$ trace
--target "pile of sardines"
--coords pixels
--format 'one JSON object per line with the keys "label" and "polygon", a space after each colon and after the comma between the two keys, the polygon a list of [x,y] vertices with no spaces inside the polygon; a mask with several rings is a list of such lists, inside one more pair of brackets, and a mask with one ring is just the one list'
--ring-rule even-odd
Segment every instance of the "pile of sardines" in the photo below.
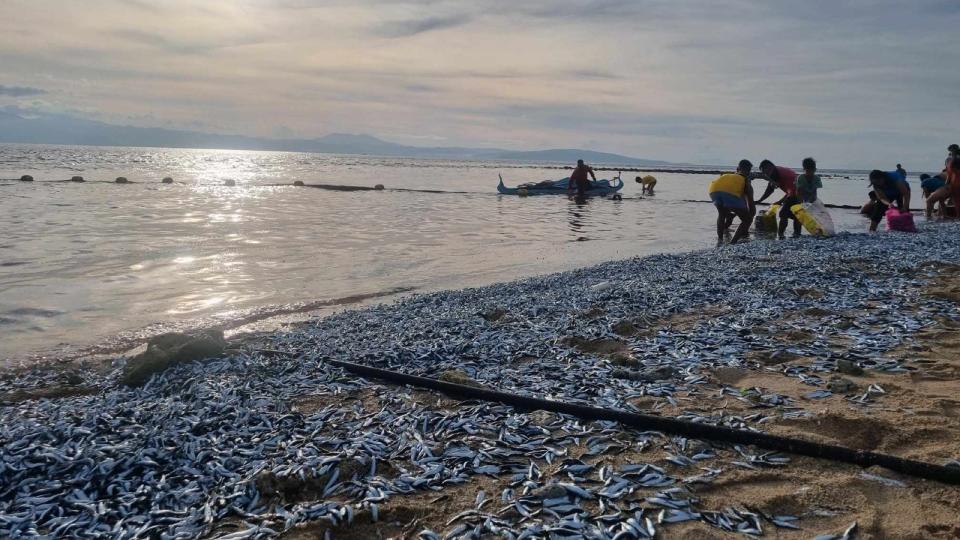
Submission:
{"label": "pile of sardines", "polygon": [[[698,499],[695,489],[737,468],[774,469],[788,465],[790,456],[628,429],[611,422],[584,422],[570,416],[519,410],[500,404],[453,400],[414,389],[359,378],[323,363],[329,357],[433,378],[452,371],[490,388],[549,399],[639,412],[637,397],[679,405],[686,420],[758,431],[774,417],[796,418],[816,414],[798,399],[759,390],[720,389],[753,405],[749,414],[692,412],[675,395],[707,394],[709,371],[725,367],[760,369],[749,353],[815,358],[805,365],[777,364],[783,374],[809,384],[812,398],[829,395],[826,380],[842,359],[869,370],[899,371],[911,368],[885,354],[940,317],[957,319],[956,305],[921,295],[919,286],[931,277],[920,261],[960,261],[956,225],[928,225],[920,235],[841,235],[827,241],[758,242],[715,250],[611,262],[591,268],[474,289],[414,296],[395,303],[350,311],[270,335],[234,354],[171,369],[137,389],[115,384],[124,359],[109,374],[83,373],[84,383],[106,389],[97,395],[0,405],[0,538],[268,538],[306,523],[326,526],[326,536],[389,518],[385,509],[399,498],[411,497],[428,506],[484,477],[498,482],[496,491],[468,489],[470,503],[440,524],[405,523],[411,538],[651,538],[684,521],[754,537],[776,529],[803,528],[803,517],[754,508],[732,498],[726,507],[707,508]],[[0,393],[55,383],[57,372],[36,370],[2,380]],[[614,344],[635,361],[633,372],[657,376],[622,377],[607,350],[592,351],[583,344]],[[758,327],[807,332],[815,339],[786,345],[774,332],[755,332]],[[885,396],[880,386],[850,399],[852,406],[868,407]],[[684,325],[656,324],[687,314],[705,314]],[[644,326],[646,320],[656,332],[621,332],[622,325]],[[859,313],[852,324],[836,324],[841,313]],[[663,459],[633,459],[651,451],[666,452]],[[823,537],[852,537],[856,525]],[[789,317],[815,308],[822,316]],[[844,338],[845,348],[831,347],[831,338]],[[611,456],[631,456],[614,464],[603,460]]]}

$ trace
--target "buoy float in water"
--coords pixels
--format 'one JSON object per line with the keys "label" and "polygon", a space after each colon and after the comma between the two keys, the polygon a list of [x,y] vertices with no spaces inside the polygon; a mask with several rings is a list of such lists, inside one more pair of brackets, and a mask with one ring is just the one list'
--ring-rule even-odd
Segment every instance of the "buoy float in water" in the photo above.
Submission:
{"label": "buoy float in water", "polygon": [[20,181],[29,182],[35,181],[34,180],[34,178],[30,175],[23,175],[22,177],[21,175]]}
{"label": "buoy float in water", "polygon": [[115,179],[115,183],[120,184],[125,184],[129,183],[128,179],[125,177],[118,177]]}
{"label": "buoy float in water", "polygon": [[224,183],[225,186],[231,187],[235,186],[236,183],[235,180],[231,179],[227,179]]}
{"label": "buoy float in water", "polygon": [[293,183],[294,186],[299,186],[301,187],[305,185],[303,181],[298,180]]}
{"label": "buoy float in water", "polygon": [[164,177],[161,182],[164,184],[171,184],[173,183],[173,179],[170,177]]}
{"label": "buoy float in water", "polygon": [[376,184],[374,187],[375,190],[383,190],[385,189],[383,184]]}
{"label": "buoy float in water", "polygon": [[85,181],[83,177],[81,176],[74,176],[69,180],[72,182],[83,182]]}

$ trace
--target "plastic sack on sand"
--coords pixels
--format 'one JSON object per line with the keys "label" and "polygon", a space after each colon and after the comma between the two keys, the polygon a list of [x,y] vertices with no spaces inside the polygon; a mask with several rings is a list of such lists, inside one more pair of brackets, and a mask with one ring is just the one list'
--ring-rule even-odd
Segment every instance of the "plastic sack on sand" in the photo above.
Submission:
{"label": "plastic sack on sand", "polygon": [[917,232],[917,230],[911,213],[902,211],[896,208],[891,208],[886,211],[887,230],[905,232]]}
{"label": "plastic sack on sand", "polygon": [[836,233],[834,224],[828,211],[821,200],[817,199],[816,201],[809,203],[796,204],[791,207],[791,211],[801,223],[806,230],[813,236],[832,236]]}

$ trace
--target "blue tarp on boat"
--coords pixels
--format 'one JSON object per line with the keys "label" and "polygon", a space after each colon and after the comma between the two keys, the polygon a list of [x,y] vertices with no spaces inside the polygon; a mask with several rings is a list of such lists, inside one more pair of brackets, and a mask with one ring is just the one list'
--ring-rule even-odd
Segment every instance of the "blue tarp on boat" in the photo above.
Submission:
{"label": "blue tarp on boat", "polygon": [[[497,189],[500,194],[517,195],[568,195],[569,177],[557,180],[549,180],[536,183],[526,183],[513,188],[506,187],[501,176]],[[623,188],[624,184],[619,176],[613,179],[602,179],[589,182],[592,186],[586,191],[587,196],[604,196],[613,194]]]}

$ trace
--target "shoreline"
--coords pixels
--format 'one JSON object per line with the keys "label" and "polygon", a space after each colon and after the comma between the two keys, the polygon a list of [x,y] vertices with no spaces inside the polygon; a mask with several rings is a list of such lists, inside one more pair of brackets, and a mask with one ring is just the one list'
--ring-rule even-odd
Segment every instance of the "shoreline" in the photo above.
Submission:
{"label": "shoreline", "polygon": [[[117,494],[141,500],[113,476],[135,479],[180,520],[178,526],[146,514],[142,520],[157,531],[179,530],[206,537],[243,530],[251,536],[307,537],[331,529],[335,538],[364,538],[382,532],[414,536],[425,527],[441,534],[463,524],[470,531],[492,513],[503,528],[560,526],[543,501],[566,497],[592,526],[614,507],[621,523],[641,512],[659,532],[686,539],[721,534],[720,519],[747,524],[727,508],[795,518],[761,522],[767,533],[784,539],[839,532],[855,520],[868,535],[947,538],[960,504],[960,488],[805,458],[768,456],[746,449],[622,429],[615,425],[448,398],[353,377],[323,364],[325,356],[431,377],[456,376],[505,391],[811,438],[943,463],[960,458],[959,401],[939,395],[960,390],[957,369],[939,349],[960,320],[955,298],[926,295],[931,288],[955,290],[950,278],[960,260],[954,224],[924,224],[920,234],[842,235],[832,239],[750,243],[721,249],[612,261],[588,268],[478,288],[414,295],[390,304],[345,311],[288,330],[262,334],[224,358],[175,367],[141,388],[116,387],[117,372],[77,374],[96,394],[0,406],[8,464],[33,463],[18,471],[0,470],[0,479],[46,495],[60,508],[78,496],[50,485],[50,479],[81,478],[97,488],[86,495],[109,510],[98,518],[109,525],[147,511],[120,510]],[[111,468],[84,468],[83,458],[66,463],[36,459],[35,452],[63,452],[68,447]],[[0,382],[0,393],[51,380],[26,372]],[[30,501],[18,492],[0,491],[0,510],[20,513]],[[840,360],[859,365],[865,373],[841,376],[857,390],[832,381]],[[63,531],[88,536],[95,526],[80,519]],[[593,496],[589,500],[556,485],[573,482]],[[644,482],[628,471],[641,463],[651,466]],[[916,511],[905,517],[895,512],[896,503]],[[37,532],[56,525],[38,519]],[[477,503],[480,487],[491,502]]]}
{"label": "shoreline", "polygon": [[397,286],[374,292],[352,294],[340,297],[283,304],[271,304],[203,317],[152,323],[146,326],[102,337],[91,343],[62,345],[57,348],[43,349],[0,358],[0,377],[5,373],[36,369],[99,368],[106,369],[114,358],[121,356],[129,356],[145,346],[150,339],[170,332],[195,333],[211,330],[223,330],[229,339],[242,339],[245,335],[279,331],[283,328],[300,324],[329,315],[338,308],[353,309],[374,302],[397,299],[417,291],[417,287]]}

